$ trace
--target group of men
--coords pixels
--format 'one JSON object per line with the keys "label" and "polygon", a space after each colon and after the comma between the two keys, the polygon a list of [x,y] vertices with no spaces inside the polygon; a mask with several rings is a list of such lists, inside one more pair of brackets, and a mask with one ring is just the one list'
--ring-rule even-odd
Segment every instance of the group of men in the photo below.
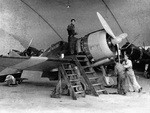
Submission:
{"label": "group of men", "polygon": [[132,61],[128,59],[128,56],[126,55],[124,55],[124,61],[122,63],[116,62],[115,62],[116,64],[114,70],[114,71],[117,76],[117,89],[118,93],[124,95],[128,92],[136,92],[140,93],[142,90],[142,88],[137,81],[136,78],[134,71],[132,68]]}

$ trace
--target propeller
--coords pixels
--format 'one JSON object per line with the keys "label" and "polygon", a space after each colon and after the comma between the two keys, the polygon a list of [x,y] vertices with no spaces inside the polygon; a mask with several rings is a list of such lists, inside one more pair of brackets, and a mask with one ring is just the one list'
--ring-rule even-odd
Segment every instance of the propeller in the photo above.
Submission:
{"label": "propeller", "polygon": [[111,40],[113,45],[117,45],[117,50],[119,61],[120,63],[119,50],[119,45],[118,44],[129,35],[127,33],[123,33],[118,36],[115,36],[113,32],[105,20],[99,12],[97,12],[97,17],[98,15],[99,20],[101,23],[106,32],[111,36],[112,36],[113,39]]}
{"label": "propeller", "polygon": [[129,35],[127,33],[123,33],[116,37],[109,26],[105,20],[98,11],[97,14],[97,15],[103,27],[108,34],[113,37],[112,42],[114,45],[117,44],[118,44]]}

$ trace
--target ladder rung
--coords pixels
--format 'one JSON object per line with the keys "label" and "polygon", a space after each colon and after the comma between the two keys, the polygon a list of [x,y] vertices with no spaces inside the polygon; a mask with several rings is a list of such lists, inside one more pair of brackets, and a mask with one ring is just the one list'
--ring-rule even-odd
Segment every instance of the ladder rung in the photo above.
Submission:
{"label": "ladder rung", "polygon": [[81,93],[86,93],[83,91],[79,91],[74,93],[78,94]]}
{"label": "ladder rung", "polygon": [[65,70],[74,70],[71,68],[65,68]]}
{"label": "ladder rung", "polygon": [[86,56],[84,55],[76,55],[77,58],[81,57],[82,59],[83,57],[86,58]]}
{"label": "ladder rung", "polygon": [[83,87],[80,85],[76,85],[72,86],[73,88],[76,87]]}
{"label": "ladder rung", "polygon": [[80,81],[80,79],[75,79],[73,80],[68,80],[71,82]]}
{"label": "ladder rung", "polygon": [[106,90],[96,90],[97,94],[98,93],[105,91]]}
{"label": "ladder rung", "polygon": [[88,72],[84,72],[87,74],[91,74],[96,73],[94,71],[90,71]]}
{"label": "ladder rung", "polygon": [[67,76],[71,76],[78,75],[73,73],[71,74],[67,74]]}
{"label": "ladder rung", "polygon": [[95,83],[97,84],[91,84],[94,86],[98,86],[103,84],[100,83]]}
{"label": "ladder rung", "polygon": [[87,79],[93,80],[94,79],[99,79],[99,77],[91,77]]}

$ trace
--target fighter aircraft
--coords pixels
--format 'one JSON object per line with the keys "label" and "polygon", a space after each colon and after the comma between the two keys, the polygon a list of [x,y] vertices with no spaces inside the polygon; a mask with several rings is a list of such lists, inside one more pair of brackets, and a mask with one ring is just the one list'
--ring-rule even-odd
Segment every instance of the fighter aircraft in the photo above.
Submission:
{"label": "fighter aircraft", "polygon": [[[58,42],[54,44],[40,55],[38,56],[23,56],[19,55],[11,56],[0,56],[0,76],[3,77],[6,75],[10,74],[15,76],[17,73],[17,76],[21,76],[23,70],[37,71],[41,71],[43,72],[42,77],[47,77],[50,79],[54,79],[56,78],[56,74],[49,74],[54,72],[54,69],[57,69],[60,65],[60,64],[68,62],[73,64],[74,60],[65,56],[69,56],[68,42],[60,41]],[[107,23],[100,13],[97,12],[98,19],[99,19],[104,29],[98,30],[90,33],[81,38],[78,38],[75,43],[75,48],[76,54],[83,54],[87,56],[88,58],[93,60],[92,66],[96,66],[101,65],[110,61],[113,56],[114,58],[117,54],[119,49],[118,45],[122,40],[123,39],[127,37],[127,36],[126,32],[116,37]],[[66,57],[61,57],[61,55],[63,55]]]}

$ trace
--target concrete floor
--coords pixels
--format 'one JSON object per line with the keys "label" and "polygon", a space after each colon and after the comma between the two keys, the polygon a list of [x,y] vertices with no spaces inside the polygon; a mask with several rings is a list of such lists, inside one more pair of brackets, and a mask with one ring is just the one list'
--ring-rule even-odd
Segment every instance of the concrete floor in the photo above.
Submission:
{"label": "concrete floor", "polygon": [[[140,73],[135,73],[139,75],[138,76],[137,79],[142,87],[143,87],[143,92],[139,94],[140,93],[131,93],[126,96],[119,95],[115,94],[109,94],[107,95],[103,94],[98,97],[95,97],[87,94],[85,98],[78,98],[78,100],[72,100],[72,98],[68,96],[63,96],[59,99],[54,98],[50,98],[50,94],[54,88],[55,84],[57,83],[53,81],[51,82],[50,83],[48,79],[43,78],[41,79],[38,75],[35,79],[35,76],[28,76],[29,80],[21,84],[16,87],[7,87],[5,84],[7,83],[0,83],[0,112],[3,113],[80,113],[78,112],[85,113],[141,113],[141,112],[145,113],[149,113],[150,109],[149,104],[150,106],[150,80],[148,79],[143,78]],[[108,92],[116,92],[116,89],[111,88],[107,88]]]}

